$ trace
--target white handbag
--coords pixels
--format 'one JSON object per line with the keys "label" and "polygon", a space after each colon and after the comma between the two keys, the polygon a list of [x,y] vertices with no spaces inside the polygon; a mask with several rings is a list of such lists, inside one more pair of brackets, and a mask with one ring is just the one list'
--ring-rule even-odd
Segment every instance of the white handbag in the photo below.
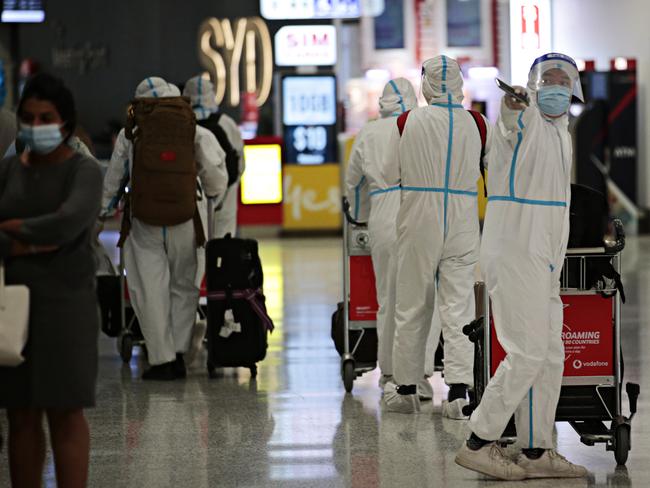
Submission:
{"label": "white handbag", "polygon": [[22,353],[28,338],[30,294],[28,287],[24,285],[14,285],[6,286],[5,281],[5,268],[4,263],[0,261],[0,366],[19,366],[24,360]]}

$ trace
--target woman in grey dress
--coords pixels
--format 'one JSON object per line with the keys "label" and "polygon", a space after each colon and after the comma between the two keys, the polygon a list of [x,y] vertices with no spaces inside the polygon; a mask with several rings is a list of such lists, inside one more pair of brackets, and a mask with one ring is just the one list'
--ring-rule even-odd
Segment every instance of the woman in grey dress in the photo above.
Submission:
{"label": "woman in grey dress", "polygon": [[102,187],[101,171],[94,160],[73,151],[66,143],[75,128],[76,118],[72,93],[57,79],[48,75],[37,75],[25,87],[17,112],[20,125],[19,138],[29,148],[21,155],[0,161],[0,258],[5,262],[7,284],[27,284],[31,297],[28,343],[24,351],[25,363],[13,368],[0,367],[0,408],[7,409],[9,424],[9,460],[12,483],[14,487],[41,487],[45,455],[45,436],[42,419],[47,418],[59,487],[73,488],[86,486],[88,469],[90,435],[83,409],[94,405],[97,368],[98,313],[95,291],[95,269],[90,242],[91,233],[99,210]]}

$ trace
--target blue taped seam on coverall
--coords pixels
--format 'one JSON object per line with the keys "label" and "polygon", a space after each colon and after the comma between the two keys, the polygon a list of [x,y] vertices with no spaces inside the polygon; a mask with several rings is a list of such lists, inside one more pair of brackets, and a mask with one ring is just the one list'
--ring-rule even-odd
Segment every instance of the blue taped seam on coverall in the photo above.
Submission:
{"label": "blue taped seam on coverall", "polygon": [[365,181],[365,176],[362,176],[362,177],[358,184],[356,185],[355,190],[355,204],[354,219],[357,220],[359,215],[360,209],[360,189],[362,185]]}
{"label": "blue taped seam on coverall", "polygon": [[401,186],[397,185],[399,186],[395,186],[384,189],[378,189],[370,192],[368,196],[373,196],[390,192],[397,191],[401,190]]}
{"label": "blue taped seam on coverall", "polygon": [[403,102],[403,98],[394,80],[390,80],[390,82],[389,83],[399,98],[399,103],[402,110],[402,113],[406,111],[406,108]]}
{"label": "blue taped seam on coverall", "polygon": [[152,78],[147,78],[147,82],[152,92],[153,97],[154,97],[158,98],[158,94],[151,79]]}

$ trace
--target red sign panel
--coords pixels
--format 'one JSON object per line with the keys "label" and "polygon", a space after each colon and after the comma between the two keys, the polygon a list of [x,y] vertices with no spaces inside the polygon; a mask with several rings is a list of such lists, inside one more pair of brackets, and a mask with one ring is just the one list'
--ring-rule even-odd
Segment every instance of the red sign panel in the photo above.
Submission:
{"label": "red sign panel", "polygon": [[535,5],[521,5],[521,22],[522,44],[522,49],[532,48],[533,49],[540,49],[541,44],[540,37],[540,20],[539,16],[540,12],[539,6]]}
{"label": "red sign panel", "polygon": [[350,294],[349,317],[350,321],[375,321],[378,307],[376,296],[376,287],[374,271],[371,258],[370,256],[349,256],[350,272]]}
{"label": "red sign panel", "polygon": [[[613,297],[604,298],[599,295],[562,295],[562,300],[564,304],[564,315],[562,337],[565,349],[565,360],[564,377],[594,376],[614,376],[614,350],[613,346],[614,336],[613,318],[614,308]],[[493,375],[501,361],[505,358],[505,353],[498,341],[492,319],[491,336],[491,374]]]}
{"label": "red sign panel", "polygon": [[259,109],[257,105],[257,94],[254,92],[245,92],[242,97],[242,121],[247,122],[259,122]]}

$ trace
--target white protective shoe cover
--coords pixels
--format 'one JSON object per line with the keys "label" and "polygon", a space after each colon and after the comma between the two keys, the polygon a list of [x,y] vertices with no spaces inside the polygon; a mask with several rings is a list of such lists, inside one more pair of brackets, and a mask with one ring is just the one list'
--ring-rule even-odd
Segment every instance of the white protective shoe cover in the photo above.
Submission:
{"label": "white protective shoe cover", "polygon": [[383,390],[388,383],[393,382],[394,382],[393,377],[392,375],[381,375],[378,382],[378,386]]}
{"label": "white protective shoe cover", "polygon": [[398,385],[390,381],[384,388],[384,393],[383,400],[385,404],[386,411],[390,412],[410,414],[420,412],[420,402],[417,394],[408,395],[402,395],[397,392]]}
{"label": "white protective shoe cover", "polygon": [[442,415],[443,417],[455,420],[466,420],[470,418],[463,413],[463,407],[469,404],[468,400],[459,398],[450,402],[446,400],[443,400],[442,405]]}
{"label": "white protective shoe cover", "polygon": [[520,454],[517,460],[517,465],[525,470],[527,478],[580,478],[588,475],[588,471],[585,467],[578,465],[572,463],[554,450],[550,449],[545,451],[543,455],[538,459],[530,459],[523,454]]}
{"label": "white protective shoe cover", "polygon": [[189,349],[186,355],[186,364],[190,367],[196,366],[194,363],[199,361],[200,353],[203,347],[203,341],[205,337],[207,329],[207,320],[196,320],[193,330]]}
{"label": "white protective shoe cover", "polygon": [[433,388],[427,377],[423,377],[423,379],[418,383],[417,388],[418,396],[421,401],[432,401],[434,393]]}
{"label": "white protective shoe cover", "polygon": [[459,465],[471,470],[502,480],[513,481],[522,480],[526,478],[526,471],[510,459],[506,454],[503,449],[493,442],[475,451],[470,449],[465,441],[456,456],[455,462]]}

